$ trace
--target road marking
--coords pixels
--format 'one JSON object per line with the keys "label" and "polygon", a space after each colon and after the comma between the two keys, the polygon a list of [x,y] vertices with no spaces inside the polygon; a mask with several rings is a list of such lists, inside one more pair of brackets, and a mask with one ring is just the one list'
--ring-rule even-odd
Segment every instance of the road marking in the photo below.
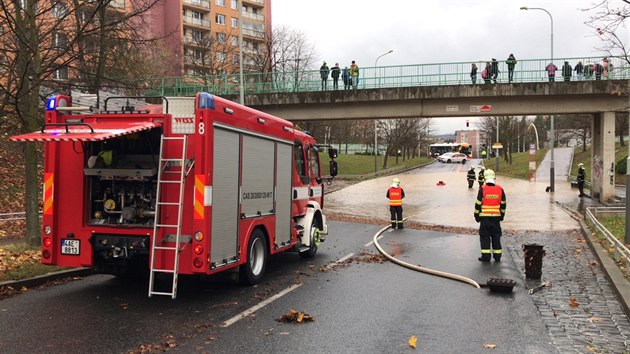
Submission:
{"label": "road marking", "polygon": [[[371,247],[369,246],[373,245],[374,241],[373,240],[363,246],[364,248]],[[382,234],[378,236],[377,240],[383,237],[384,235]],[[388,231],[386,232],[391,232],[395,230],[391,229]]]}
{"label": "road marking", "polygon": [[283,296],[289,293],[303,285],[302,283],[298,283],[300,284],[295,284],[286,289],[255,305],[237,315],[222,323],[220,327],[228,327],[240,320],[252,314],[258,310],[278,299]]}
{"label": "road marking", "polygon": [[339,259],[333,263],[331,263],[325,266],[324,269],[329,270],[327,269],[331,269],[335,267],[335,265],[339,264],[354,256],[354,253],[351,253]]}

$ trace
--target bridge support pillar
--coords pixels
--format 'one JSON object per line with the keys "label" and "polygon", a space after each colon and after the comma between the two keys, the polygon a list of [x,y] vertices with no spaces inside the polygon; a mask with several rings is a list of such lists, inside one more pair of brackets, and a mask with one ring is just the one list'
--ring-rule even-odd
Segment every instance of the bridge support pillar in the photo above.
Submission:
{"label": "bridge support pillar", "polygon": [[598,200],[603,203],[607,202],[614,198],[615,188],[614,189],[615,177],[615,112],[605,112],[603,113],[595,114],[592,123],[592,150],[591,159],[592,163],[591,180],[591,193],[593,198]]}

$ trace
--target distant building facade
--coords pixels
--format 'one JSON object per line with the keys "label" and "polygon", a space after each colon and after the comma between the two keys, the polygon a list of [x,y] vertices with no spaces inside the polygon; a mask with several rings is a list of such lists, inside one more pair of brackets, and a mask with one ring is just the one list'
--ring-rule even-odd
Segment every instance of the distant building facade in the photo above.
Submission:
{"label": "distant building facade", "polygon": [[457,130],[455,133],[455,142],[462,143],[466,143],[472,145],[473,149],[473,158],[479,158],[482,150],[485,149],[489,152],[488,147],[489,142],[487,141],[487,137],[484,131],[476,129],[471,129],[469,130]]}

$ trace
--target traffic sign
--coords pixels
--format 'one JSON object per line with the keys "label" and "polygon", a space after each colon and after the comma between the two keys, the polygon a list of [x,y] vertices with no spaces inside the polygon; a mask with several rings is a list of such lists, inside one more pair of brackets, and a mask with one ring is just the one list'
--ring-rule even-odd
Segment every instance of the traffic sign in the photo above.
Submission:
{"label": "traffic sign", "polygon": [[492,110],[492,106],[490,105],[482,105],[480,109],[480,112],[491,112]]}

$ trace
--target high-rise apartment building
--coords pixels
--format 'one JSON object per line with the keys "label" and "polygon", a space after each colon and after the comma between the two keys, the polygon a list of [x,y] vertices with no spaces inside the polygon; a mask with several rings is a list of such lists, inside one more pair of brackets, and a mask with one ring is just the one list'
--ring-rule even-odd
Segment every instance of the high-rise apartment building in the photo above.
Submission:
{"label": "high-rise apartment building", "polygon": [[[210,75],[239,72],[239,29],[242,30],[244,62],[244,69],[252,68],[252,62],[248,61],[248,53],[258,53],[266,48],[265,43],[271,35],[271,0],[167,0],[151,11],[147,29],[151,37],[163,37],[169,68],[169,74],[173,76],[188,75]],[[238,12],[239,5],[242,6],[242,17]]]}

